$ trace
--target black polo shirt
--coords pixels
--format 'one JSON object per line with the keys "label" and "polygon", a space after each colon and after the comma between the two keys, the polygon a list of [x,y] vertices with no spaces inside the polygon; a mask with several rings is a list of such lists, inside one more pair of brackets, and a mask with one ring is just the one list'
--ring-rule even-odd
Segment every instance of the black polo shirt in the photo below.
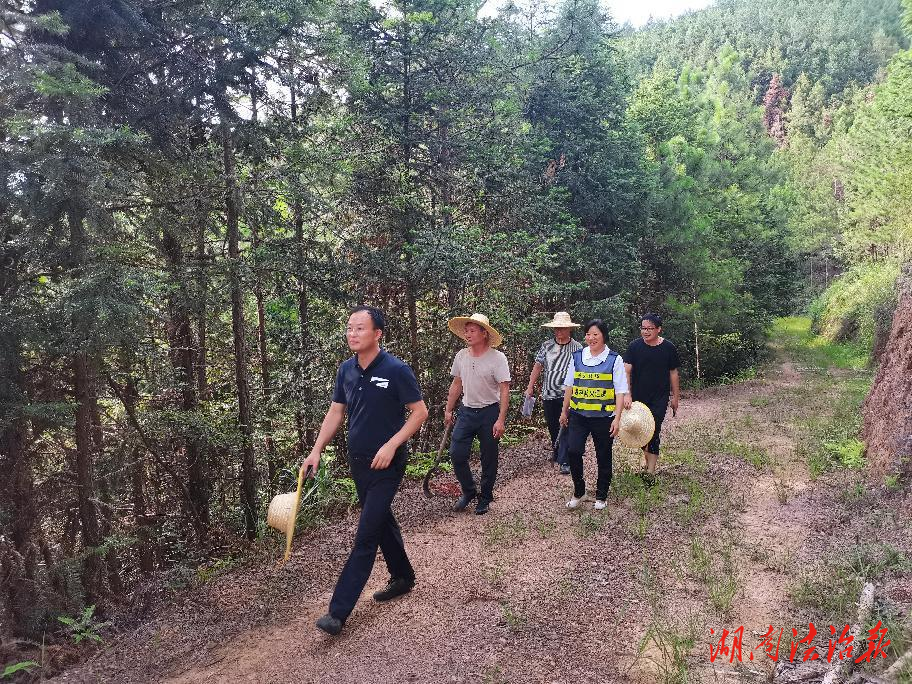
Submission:
{"label": "black polo shirt", "polygon": [[[348,449],[352,456],[372,458],[383,445],[402,428],[405,422],[405,406],[423,399],[421,391],[412,369],[398,358],[382,350],[366,370],[359,367],[356,355],[342,363],[338,372],[332,401],[346,405],[348,420]],[[404,458],[407,454],[406,444],[397,451],[397,457]]]}
{"label": "black polo shirt", "polygon": [[641,337],[632,341],[623,357],[625,363],[632,365],[632,377],[627,379],[631,385],[633,400],[645,403],[651,407],[655,404],[667,405],[670,392],[670,371],[679,368],[680,362],[678,352],[674,344],[666,338],[656,346],[647,345]]}

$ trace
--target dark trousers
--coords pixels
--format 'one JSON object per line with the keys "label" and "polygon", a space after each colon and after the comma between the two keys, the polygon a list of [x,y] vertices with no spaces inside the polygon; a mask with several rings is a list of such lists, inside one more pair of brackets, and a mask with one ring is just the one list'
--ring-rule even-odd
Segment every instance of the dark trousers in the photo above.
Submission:
{"label": "dark trousers", "polygon": [[463,406],[459,409],[451,440],[450,455],[454,472],[461,486],[463,493],[470,496],[478,493],[469,464],[469,459],[473,438],[477,436],[480,444],[481,475],[479,500],[491,502],[493,498],[493,490],[497,474],[499,454],[499,441],[493,437],[493,427],[499,416],[500,405],[496,403],[482,408],[471,408]]}
{"label": "dark trousers", "polygon": [[414,579],[414,572],[406,553],[400,528],[391,510],[391,504],[402,480],[405,469],[405,459],[397,456],[388,468],[381,470],[370,469],[372,456],[366,457],[351,456],[349,461],[359,500],[362,507],[353,548],[344,566],[335,588],[328,611],[337,618],[345,620],[351,613],[370,576],[376,557],[378,546],[381,550],[391,577]]}
{"label": "dark trousers", "polygon": [[659,455],[660,445],[660,438],[661,428],[668,408],[669,398],[670,397],[666,396],[661,399],[653,400],[649,402],[645,402],[652,413],[655,421],[655,431],[652,439],[645,448],[646,452],[657,455]]}
{"label": "dark trousers", "polygon": [[612,453],[613,439],[610,433],[613,417],[602,416],[596,417],[582,416],[571,409],[569,416],[568,458],[574,485],[574,497],[581,497],[585,492],[585,485],[583,465],[583,456],[588,435],[592,435],[596,453],[597,469],[596,499],[606,500],[612,477]]}
{"label": "dark trousers", "polygon": [[[563,403],[563,398],[558,399],[546,399],[542,401],[543,410],[550,436],[553,449],[552,460],[561,465],[567,463],[567,449],[568,431],[566,428],[561,434],[560,429],[559,418],[562,411]],[[560,434],[560,443],[555,442]]]}

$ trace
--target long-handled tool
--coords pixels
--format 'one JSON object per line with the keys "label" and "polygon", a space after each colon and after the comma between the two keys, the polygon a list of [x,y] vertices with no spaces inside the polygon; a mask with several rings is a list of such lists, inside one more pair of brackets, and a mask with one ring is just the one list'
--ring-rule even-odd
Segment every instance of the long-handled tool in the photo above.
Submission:
{"label": "long-handled tool", "polygon": [[445,449],[447,440],[451,430],[452,425],[446,425],[438,450],[438,454],[433,465],[424,477],[422,485],[423,491],[426,497],[431,498],[432,494],[430,487],[430,481],[442,471],[442,464],[448,458],[449,454]]}

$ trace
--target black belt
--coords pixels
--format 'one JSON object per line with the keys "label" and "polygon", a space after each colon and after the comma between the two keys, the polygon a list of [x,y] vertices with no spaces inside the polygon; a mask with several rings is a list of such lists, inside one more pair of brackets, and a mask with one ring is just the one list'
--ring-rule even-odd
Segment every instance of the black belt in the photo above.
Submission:
{"label": "black belt", "polygon": [[483,411],[495,406],[499,406],[499,401],[494,403],[490,404],[480,408],[468,407],[464,405],[458,410],[462,411],[467,411],[478,412]]}

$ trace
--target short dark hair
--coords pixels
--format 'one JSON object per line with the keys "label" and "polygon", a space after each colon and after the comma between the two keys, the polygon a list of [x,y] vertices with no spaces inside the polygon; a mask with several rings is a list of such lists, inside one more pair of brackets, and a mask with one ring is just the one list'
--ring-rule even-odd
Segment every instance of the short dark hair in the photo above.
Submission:
{"label": "short dark hair", "polygon": [[603,336],[603,339],[606,345],[608,344],[609,332],[607,324],[601,318],[594,318],[596,319],[591,319],[585,323],[584,332],[588,332],[591,327],[597,327]]}
{"label": "short dark hair", "polygon": [[376,307],[364,305],[354,307],[350,312],[349,316],[359,312],[366,312],[370,315],[374,328],[384,331],[386,322],[384,312],[380,309]]}
{"label": "short dark hair", "polygon": [[648,321],[658,328],[662,326],[662,317],[655,313],[647,312],[641,317],[641,321]]}

